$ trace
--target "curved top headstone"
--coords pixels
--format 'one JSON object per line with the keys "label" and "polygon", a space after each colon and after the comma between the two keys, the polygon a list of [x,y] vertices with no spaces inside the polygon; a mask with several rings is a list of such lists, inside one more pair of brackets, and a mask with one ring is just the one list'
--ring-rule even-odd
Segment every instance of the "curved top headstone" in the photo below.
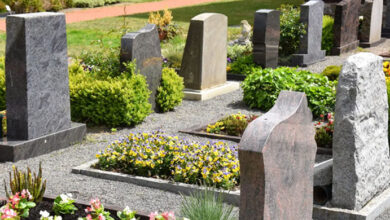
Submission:
{"label": "curved top headstone", "polygon": [[282,91],[279,96],[274,106],[271,110],[248,125],[244,133],[239,146],[241,196],[240,205],[240,219],[250,220],[253,219],[280,219],[307,220],[312,219],[313,189],[313,172],[315,160],[316,148],[314,127],[312,123],[312,114],[308,106],[305,93],[286,91]]}

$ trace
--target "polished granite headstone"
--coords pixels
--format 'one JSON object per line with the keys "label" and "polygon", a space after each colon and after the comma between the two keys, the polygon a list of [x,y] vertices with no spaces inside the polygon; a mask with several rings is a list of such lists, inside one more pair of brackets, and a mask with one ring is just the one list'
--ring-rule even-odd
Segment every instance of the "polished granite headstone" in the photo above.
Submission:
{"label": "polished granite headstone", "polygon": [[227,52],[227,18],[225,15],[216,13],[204,13],[196,16],[191,19],[190,25],[183,57],[181,68],[179,73],[184,79],[185,89],[202,90],[225,84],[226,80]]}
{"label": "polished granite headstone", "polygon": [[295,220],[311,220],[313,208],[313,180],[315,159],[317,148],[315,140],[315,130],[312,123],[312,114],[308,106],[306,95],[300,92],[282,91],[279,95],[274,107],[268,112],[249,124],[242,137],[239,147],[240,175],[240,219],[251,220],[263,219],[268,220],[284,219]]}
{"label": "polished granite headstone", "polygon": [[383,8],[384,13],[383,13],[385,17],[383,24],[382,31],[382,37],[390,38],[390,0],[384,0],[386,4],[384,6],[384,10]]}
{"label": "polished granite headstone", "polygon": [[325,58],[325,51],[321,50],[322,28],[323,19],[324,3],[320,1],[313,0],[301,5],[301,10],[300,19],[301,23],[305,24],[306,28],[306,33],[302,37],[300,43],[299,53],[293,55],[292,60],[292,65],[306,66],[320,61]]}
{"label": "polished granite headstone", "polygon": [[155,109],[156,107],[156,98],[157,90],[160,85],[162,73],[162,60],[160,42],[158,33],[156,25],[152,24],[147,24],[145,27],[136,32],[128,33],[122,37],[121,44],[121,63],[136,60],[137,69],[139,70],[141,74],[145,76],[147,81],[149,90],[152,92],[149,98],[149,102],[152,104],[152,108]]}
{"label": "polished granite headstone", "polygon": [[276,10],[261,9],[261,10],[256,11],[254,18],[253,37],[253,54],[254,62],[264,68],[268,68],[269,67],[273,68],[277,67],[278,63],[278,53],[280,37],[280,12]]}
{"label": "polished granite headstone", "polygon": [[[6,76],[7,138],[0,141],[0,161],[9,160],[13,161],[39,155],[65,147],[72,143],[82,140],[86,127],[81,124],[72,124],[70,118],[70,106],[67,45],[65,15],[61,13],[33,13],[29,14],[9,15],[6,20],[7,29],[6,56],[5,64]],[[38,140],[43,140],[41,145],[37,145]]]}
{"label": "polished granite headstone", "polygon": [[361,0],[343,0],[337,4],[335,10],[334,33],[334,46],[331,51],[331,55],[339,55],[353,50],[357,48],[359,44],[358,38],[359,16],[359,12],[361,5]]}
{"label": "polished granite headstone", "polygon": [[371,47],[377,45],[383,41],[381,37],[382,33],[383,5],[383,0],[366,0],[362,8],[362,12],[363,20],[361,25],[361,29],[359,33],[360,43],[360,47]]}

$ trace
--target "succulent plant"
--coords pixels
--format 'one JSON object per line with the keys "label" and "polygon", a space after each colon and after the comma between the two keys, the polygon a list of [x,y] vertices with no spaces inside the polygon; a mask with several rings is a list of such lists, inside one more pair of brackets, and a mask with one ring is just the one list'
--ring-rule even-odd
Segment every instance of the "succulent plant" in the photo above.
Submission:
{"label": "succulent plant", "polygon": [[[46,180],[42,181],[42,171],[41,162],[39,165],[39,171],[37,176],[36,173],[32,173],[30,168],[28,166],[26,172],[19,171],[17,167],[13,166],[13,171],[9,173],[10,183],[9,181],[10,188],[12,195],[17,194],[15,193],[20,192],[24,189],[28,189],[28,190],[31,194],[33,196],[33,200],[34,202],[38,202],[42,201],[46,188]],[[8,191],[6,181],[4,180],[5,191],[8,198],[10,197],[10,193]]]}

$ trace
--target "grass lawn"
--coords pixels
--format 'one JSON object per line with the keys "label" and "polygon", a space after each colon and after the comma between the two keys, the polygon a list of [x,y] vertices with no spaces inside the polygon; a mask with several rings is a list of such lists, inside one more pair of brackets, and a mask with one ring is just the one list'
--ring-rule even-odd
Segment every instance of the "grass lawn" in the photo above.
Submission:
{"label": "grass lawn", "polygon": [[[68,41],[68,49],[70,57],[79,55],[81,51],[86,50],[100,49],[103,45],[111,47],[116,47],[120,46],[120,38],[125,33],[135,31],[141,28],[147,23],[148,13],[134,15],[101,19],[90,21],[75,23],[67,25]],[[228,16],[229,20],[229,25],[239,25],[241,20],[247,20],[253,24],[253,17],[255,10],[265,8],[277,8],[282,4],[293,4],[298,6],[303,3],[303,0],[222,0],[217,2],[204,4],[196,6],[173,9],[172,12],[174,22],[181,28],[182,32],[178,37],[166,44],[162,44],[163,54],[165,50],[181,50],[185,41],[190,19],[198,14],[205,12],[215,12],[222,13]],[[0,56],[4,54],[5,42],[5,33],[0,31]],[[235,38],[239,33],[239,28],[229,28],[229,39]],[[134,0],[137,1],[146,1],[144,0]]]}

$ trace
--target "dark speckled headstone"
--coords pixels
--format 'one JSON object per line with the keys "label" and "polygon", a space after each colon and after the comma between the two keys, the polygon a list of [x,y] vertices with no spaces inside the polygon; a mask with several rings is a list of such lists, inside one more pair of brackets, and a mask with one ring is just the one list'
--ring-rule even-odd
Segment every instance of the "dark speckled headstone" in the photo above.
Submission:
{"label": "dark speckled headstone", "polygon": [[324,59],[325,57],[325,51],[321,50],[322,28],[323,19],[324,3],[320,1],[313,0],[301,5],[300,21],[306,25],[306,34],[301,37],[299,53],[293,55],[292,60],[293,65],[306,66],[315,63]]}
{"label": "dark speckled headstone", "polygon": [[254,18],[253,39],[253,52],[254,62],[259,65],[265,68],[270,67],[275,68],[278,63],[278,50],[280,38],[280,12],[276,10],[261,9],[261,10],[256,11]]}
{"label": "dark speckled headstone", "polygon": [[358,38],[359,16],[359,12],[361,5],[361,0],[343,0],[337,4],[335,10],[334,33],[334,46],[331,51],[331,55],[339,55],[353,50],[357,48],[359,44]]}
{"label": "dark speckled headstone", "polygon": [[239,144],[240,176],[241,191],[240,204],[240,219],[245,220],[255,220],[259,219],[270,220],[282,219],[297,220],[312,220],[313,198],[313,176],[316,150],[316,143],[314,139],[315,131],[312,122],[312,114],[308,106],[306,95],[300,92],[282,91],[279,96],[274,107],[271,110],[248,125]]}
{"label": "dark speckled headstone", "polygon": [[381,35],[382,28],[383,12],[383,0],[366,0],[362,8],[363,22],[362,20],[361,29],[359,34],[360,42],[360,47],[371,47],[377,45],[382,42]]}
{"label": "dark speckled headstone", "polygon": [[160,84],[162,71],[162,62],[160,42],[156,25],[152,24],[147,24],[145,27],[136,32],[128,33],[122,37],[121,44],[121,62],[128,62],[136,59],[137,69],[140,70],[140,73],[145,76],[148,84],[149,89],[152,92],[148,101],[152,104],[152,108],[155,109],[156,107],[155,99],[158,88]]}
{"label": "dark speckled headstone", "polygon": [[71,127],[70,112],[67,45],[65,15],[61,13],[33,13],[33,14],[8,15],[6,20],[7,26],[6,59],[6,82],[7,94],[6,92],[8,136],[9,139],[28,140],[70,128]]}
{"label": "dark speckled headstone", "polygon": [[384,17],[382,31],[382,37],[390,38],[390,0],[384,0],[385,3],[384,8]]}

